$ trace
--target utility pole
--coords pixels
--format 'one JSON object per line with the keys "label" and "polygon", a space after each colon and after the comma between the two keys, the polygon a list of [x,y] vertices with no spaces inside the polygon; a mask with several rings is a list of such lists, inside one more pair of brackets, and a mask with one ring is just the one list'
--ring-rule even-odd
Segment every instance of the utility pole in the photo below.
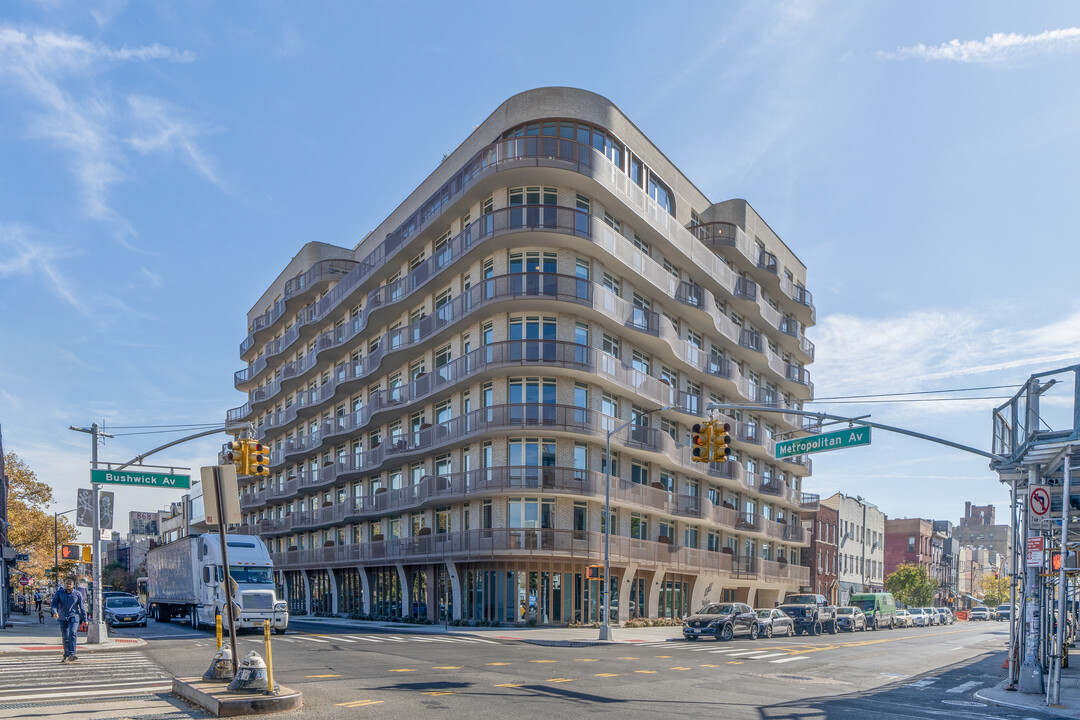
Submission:
{"label": "utility pole", "polygon": [[[92,531],[92,554],[93,614],[88,624],[87,644],[99,644],[108,640],[107,629],[103,621],[102,590],[100,546],[100,525],[99,500],[100,484],[92,483],[93,526]],[[101,431],[99,425],[95,422],[88,428],[68,427],[72,430],[90,434],[92,438],[92,469],[96,470],[98,463],[98,448],[99,438],[104,437],[112,438],[114,436]]]}

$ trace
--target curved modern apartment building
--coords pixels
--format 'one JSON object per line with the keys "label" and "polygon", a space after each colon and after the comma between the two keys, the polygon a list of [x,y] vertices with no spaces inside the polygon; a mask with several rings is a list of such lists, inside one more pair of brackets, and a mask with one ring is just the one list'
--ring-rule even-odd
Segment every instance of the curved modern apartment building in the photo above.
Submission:
{"label": "curved modern apartment building", "polygon": [[744,200],[711,203],[612,102],[582,89],[544,88],[519,94],[506,101],[355,249],[313,242],[305,245],[249,312],[235,385],[249,400],[227,417],[232,428],[254,427],[255,437],[271,447],[270,478],[241,478],[243,530],[263,537],[275,560],[279,583],[294,612],[401,615],[506,622],[568,623],[598,620],[600,581],[587,579],[587,566],[603,564],[606,439],[611,436],[611,585],[613,618],[681,616],[708,600],[735,599],[763,606],[810,583],[799,553],[808,544],[801,513],[816,509],[818,497],[801,492],[809,461],[773,460],[774,436],[800,427],[795,414],[725,411],[735,442],[734,462],[702,464],[690,460],[689,428],[713,401],[798,409],[813,395],[807,369],[815,349],[803,332],[815,321],[803,265]]}

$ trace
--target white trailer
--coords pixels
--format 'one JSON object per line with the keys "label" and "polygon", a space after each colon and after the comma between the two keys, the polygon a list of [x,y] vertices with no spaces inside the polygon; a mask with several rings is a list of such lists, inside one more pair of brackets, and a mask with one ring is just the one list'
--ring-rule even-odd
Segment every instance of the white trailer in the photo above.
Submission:
{"label": "white trailer", "polygon": [[[216,612],[221,614],[223,625],[228,627],[228,613],[225,606],[224,576],[219,535],[210,533],[186,538],[152,549],[147,556],[148,594],[148,610],[157,622],[168,622],[174,617],[186,616],[191,626],[196,629],[203,625],[213,626]],[[262,628],[264,619],[269,621],[277,634],[285,633],[289,618],[287,604],[277,599],[273,579],[273,563],[260,537],[230,534],[226,536],[231,578],[236,581],[239,592],[233,599],[240,607],[237,628]]]}

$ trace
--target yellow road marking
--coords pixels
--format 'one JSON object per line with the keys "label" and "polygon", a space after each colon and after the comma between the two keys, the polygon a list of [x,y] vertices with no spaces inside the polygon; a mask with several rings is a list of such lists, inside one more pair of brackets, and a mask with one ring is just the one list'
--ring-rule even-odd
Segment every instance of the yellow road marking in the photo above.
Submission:
{"label": "yellow road marking", "polygon": [[494,687],[500,687],[511,688],[522,687],[524,684],[509,683],[504,684],[498,684]]}
{"label": "yellow road marking", "polygon": [[384,701],[373,700],[369,700],[353,701],[352,702],[340,703],[336,704],[339,706],[350,707],[358,707],[374,705],[383,703]]}
{"label": "yellow road marking", "polygon": [[388,671],[390,672],[414,672],[417,670],[413,669],[404,668],[402,669],[392,669]]}
{"label": "yellow road marking", "polygon": [[619,675],[620,674],[608,673],[598,673],[600,674],[596,674],[593,676],[600,677],[615,677]]}
{"label": "yellow road marking", "polygon": [[437,696],[457,694],[459,693],[455,691],[430,691],[428,692],[422,692],[421,695]]}
{"label": "yellow road marking", "polygon": [[574,679],[566,678],[552,678],[547,680],[550,682],[561,683],[566,682],[572,682],[573,680]]}
{"label": "yellow road marking", "polygon": [[705,667],[716,668],[721,666],[714,664],[704,664],[700,666],[703,667]]}
{"label": "yellow road marking", "polygon": [[681,671],[690,670],[690,668],[688,667],[673,667],[669,669]]}
{"label": "yellow road marking", "polygon": [[504,662],[493,662],[489,663],[486,663],[486,665],[491,666],[501,666],[510,665],[510,663]]}
{"label": "yellow road marking", "polygon": [[647,670],[637,670],[633,672],[644,674],[656,674],[657,671]]}
{"label": "yellow road marking", "polygon": [[579,659],[575,659],[575,661],[580,662],[596,662],[600,661],[597,659],[581,658]]}
{"label": "yellow road marking", "polygon": [[625,660],[636,660],[641,658],[635,657],[620,657],[616,659]]}
{"label": "yellow road marking", "polygon": [[743,662],[741,661],[730,661],[726,664],[743,664]]}
{"label": "yellow road marking", "polygon": [[323,674],[321,675],[309,675],[304,677],[309,678],[324,678],[339,677],[343,677],[338,674]]}
{"label": "yellow road marking", "polygon": [[555,663],[559,661],[553,660],[533,660],[532,663]]}
{"label": "yellow road marking", "polygon": [[461,669],[462,666],[434,666],[432,669],[448,670],[453,669]]}
{"label": "yellow road marking", "polygon": [[653,657],[658,658],[669,659],[673,657],[674,656],[664,655],[658,655]]}

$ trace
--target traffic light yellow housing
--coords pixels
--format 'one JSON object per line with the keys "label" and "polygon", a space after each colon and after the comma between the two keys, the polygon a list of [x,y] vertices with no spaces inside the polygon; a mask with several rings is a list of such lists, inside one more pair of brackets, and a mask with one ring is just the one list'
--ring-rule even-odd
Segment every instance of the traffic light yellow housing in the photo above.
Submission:
{"label": "traffic light yellow housing", "polygon": [[268,463],[269,459],[268,452],[268,448],[255,440],[245,440],[245,463],[244,474],[251,476],[269,476]]}
{"label": "traffic light yellow housing", "polygon": [[730,460],[732,452],[730,445],[730,425],[717,421],[713,421],[712,426],[710,455],[712,462],[725,462]]}
{"label": "traffic light yellow housing", "polygon": [[246,475],[246,458],[245,441],[241,440],[234,440],[224,445],[224,452],[223,454],[225,462],[234,464],[238,474]]}
{"label": "traffic light yellow housing", "polygon": [[712,420],[700,423],[696,423],[691,427],[692,433],[691,441],[692,451],[692,461],[697,462],[706,463],[710,462],[710,451],[713,429],[713,425]]}

